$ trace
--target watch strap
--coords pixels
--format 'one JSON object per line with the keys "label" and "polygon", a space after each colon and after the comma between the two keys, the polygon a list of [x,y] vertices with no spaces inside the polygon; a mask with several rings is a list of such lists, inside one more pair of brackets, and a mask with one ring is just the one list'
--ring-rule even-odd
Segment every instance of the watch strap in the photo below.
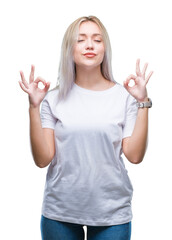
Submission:
{"label": "watch strap", "polygon": [[144,102],[137,102],[136,104],[138,108],[151,108],[152,106],[152,102],[150,98],[148,98],[148,101]]}

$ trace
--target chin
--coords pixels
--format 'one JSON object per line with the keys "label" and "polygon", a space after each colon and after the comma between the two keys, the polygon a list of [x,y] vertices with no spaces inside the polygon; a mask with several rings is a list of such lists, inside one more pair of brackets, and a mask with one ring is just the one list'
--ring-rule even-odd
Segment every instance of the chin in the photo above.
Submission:
{"label": "chin", "polygon": [[89,61],[80,63],[76,63],[76,65],[80,68],[92,69],[95,68],[100,67],[102,62],[96,62],[92,60]]}

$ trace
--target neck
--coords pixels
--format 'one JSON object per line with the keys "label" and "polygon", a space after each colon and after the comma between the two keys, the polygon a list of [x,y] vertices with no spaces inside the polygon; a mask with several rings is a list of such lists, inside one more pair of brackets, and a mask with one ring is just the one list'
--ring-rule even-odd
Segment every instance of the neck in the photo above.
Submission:
{"label": "neck", "polygon": [[93,88],[100,85],[106,81],[108,80],[103,77],[103,76],[100,69],[100,66],[96,67],[98,68],[91,69],[87,69],[79,67],[76,66],[76,78],[75,83],[82,87],[87,88]]}

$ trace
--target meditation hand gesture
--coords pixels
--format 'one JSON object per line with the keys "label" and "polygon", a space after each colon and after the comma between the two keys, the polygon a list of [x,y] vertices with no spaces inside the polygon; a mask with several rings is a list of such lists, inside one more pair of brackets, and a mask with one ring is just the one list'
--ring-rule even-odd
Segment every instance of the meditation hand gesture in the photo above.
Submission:
{"label": "meditation hand gesture", "polygon": [[[33,108],[39,107],[39,106],[46,94],[50,86],[50,82],[46,82],[45,80],[40,77],[37,77],[35,81],[34,78],[34,72],[35,68],[32,64],[31,69],[31,71],[29,81],[29,83],[26,81],[24,75],[22,71],[20,71],[20,73],[22,81],[19,81],[20,86],[24,92],[25,91],[29,95],[29,99],[30,107],[35,107]],[[41,90],[38,86],[39,82],[42,82],[45,87],[42,89]]]}
{"label": "meditation hand gesture", "polygon": [[[143,101],[147,100],[147,91],[146,86],[150,78],[153,73],[153,71],[150,72],[146,78],[145,75],[146,71],[148,64],[148,63],[145,64],[143,69],[141,73],[140,68],[140,59],[137,59],[136,64],[136,76],[132,74],[123,82],[124,86],[129,93],[139,102],[143,102]],[[131,79],[132,80],[135,82],[135,85],[131,87],[128,85]]]}

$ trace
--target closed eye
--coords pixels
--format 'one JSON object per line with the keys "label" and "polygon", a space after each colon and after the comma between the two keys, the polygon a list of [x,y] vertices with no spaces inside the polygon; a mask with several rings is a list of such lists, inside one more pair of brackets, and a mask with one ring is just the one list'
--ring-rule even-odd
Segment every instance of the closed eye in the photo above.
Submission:
{"label": "closed eye", "polygon": [[85,41],[82,39],[80,40],[77,41],[80,42]]}

